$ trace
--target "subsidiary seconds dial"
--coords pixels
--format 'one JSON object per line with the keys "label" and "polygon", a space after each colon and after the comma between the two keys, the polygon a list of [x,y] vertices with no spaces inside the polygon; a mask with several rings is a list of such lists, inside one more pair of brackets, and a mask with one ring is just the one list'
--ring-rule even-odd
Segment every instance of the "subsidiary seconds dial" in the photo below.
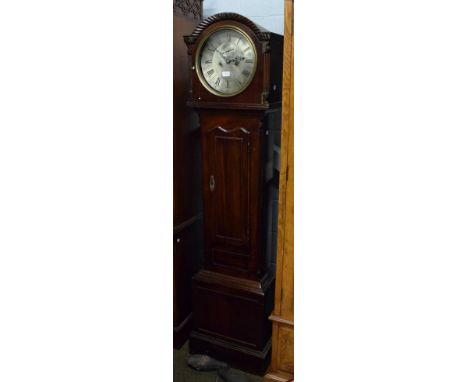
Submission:
{"label": "subsidiary seconds dial", "polygon": [[198,76],[204,87],[212,93],[221,96],[232,96],[238,94],[247,88],[255,75],[257,57],[255,46],[249,36],[240,30],[232,27],[223,27],[210,34],[203,42],[198,50],[196,57],[196,67]]}

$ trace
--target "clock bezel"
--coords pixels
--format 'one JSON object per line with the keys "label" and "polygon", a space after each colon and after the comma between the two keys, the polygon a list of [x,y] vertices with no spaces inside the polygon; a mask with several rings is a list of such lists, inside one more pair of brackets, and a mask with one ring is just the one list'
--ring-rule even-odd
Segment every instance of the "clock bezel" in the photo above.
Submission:
{"label": "clock bezel", "polygon": [[[220,26],[210,31],[210,33],[206,34],[203,38],[198,45],[195,55],[195,69],[199,80],[205,89],[211,93],[217,96],[226,98],[235,96],[245,91],[251,84],[254,78],[255,78],[258,60],[257,51],[256,45],[250,36],[242,29],[234,25],[220,25]],[[212,35],[220,30],[227,30],[229,29],[236,31],[243,35],[248,41],[253,50],[254,60],[252,74],[250,78],[246,84],[241,89],[236,92],[227,94],[219,91],[213,88],[206,80],[203,75],[200,62],[201,53],[206,42]]]}

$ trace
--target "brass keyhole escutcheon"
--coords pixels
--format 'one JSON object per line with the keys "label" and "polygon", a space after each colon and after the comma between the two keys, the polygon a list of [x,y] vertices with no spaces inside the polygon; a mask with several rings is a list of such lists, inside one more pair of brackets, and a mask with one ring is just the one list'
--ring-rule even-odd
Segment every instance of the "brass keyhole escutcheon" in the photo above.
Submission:
{"label": "brass keyhole escutcheon", "polygon": [[210,186],[210,191],[214,191],[215,185],[215,180],[213,175],[210,176],[209,188]]}

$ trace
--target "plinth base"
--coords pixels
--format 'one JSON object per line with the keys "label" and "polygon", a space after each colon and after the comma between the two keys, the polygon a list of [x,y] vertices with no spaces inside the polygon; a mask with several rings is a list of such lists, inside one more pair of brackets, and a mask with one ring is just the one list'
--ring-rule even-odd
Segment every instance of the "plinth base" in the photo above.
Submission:
{"label": "plinth base", "polygon": [[273,275],[268,273],[259,281],[244,279],[202,269],[193,279],[192,289],[193,297],[193,329],[190,335],[190,352],[207,354],[219,360],[225,361],[232,366],[256,374],[263,375],[269,365],[271,356],[271,323],[268,318],[273,308],[274,290],[274,280]]}

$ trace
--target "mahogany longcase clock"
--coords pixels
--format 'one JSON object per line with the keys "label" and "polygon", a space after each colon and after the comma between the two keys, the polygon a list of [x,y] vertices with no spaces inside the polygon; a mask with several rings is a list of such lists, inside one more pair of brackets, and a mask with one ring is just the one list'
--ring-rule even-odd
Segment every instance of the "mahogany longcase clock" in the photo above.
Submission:
{"label": "mahogany longcase clock", "polygon": [[209,354],[250,372],[263,373],[268,365],[271,351],[271,324],[268,319],[273,307],[274,290],[275,218],[275,191],[278,179],[276,168],[279,153],[281,88],[283,37],[265,30],[243,16],[232,13],[222,13],[207,18],[196,27],[192,34],[184,37],[188,48],[191,84],[188,105],[196,109],[200,124],[202,148],[203,175],[204,267],[192,280],[193,306],[193,329],[190,335],[190,351]]}

